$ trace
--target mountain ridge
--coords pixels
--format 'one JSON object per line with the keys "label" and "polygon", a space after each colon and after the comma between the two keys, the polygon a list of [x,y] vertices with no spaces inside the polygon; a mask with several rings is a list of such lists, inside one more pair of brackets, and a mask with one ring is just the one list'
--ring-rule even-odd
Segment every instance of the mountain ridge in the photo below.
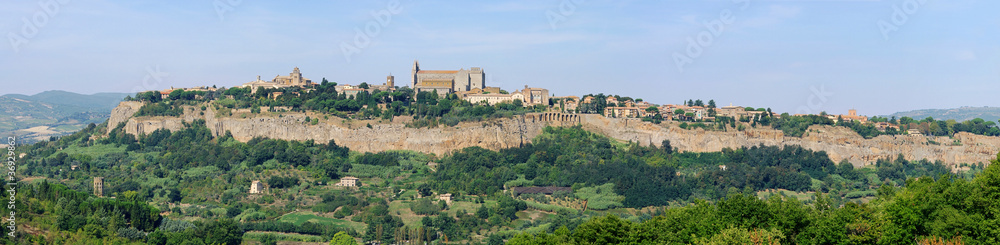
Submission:
{"label": "mountain ridge", "polygon": [[898,119],[904,116],[919,120],[929,117],[940,120],[945,120],[952,119],[960,122],[980,118],[989,121],[995,121],[1000,120],[1000,107],[994,107],[986,106],[980,107],[962,106],[964,107],[945,109],[925,109],[897,112],[886,116],[889,117],[895,116]]}
{"label": "mountain ridge", "polygon": [[46,138],[50,136],[58,136],[72,133],[91,123],[99,124],[105,121],[114,107],[129,94],[123,93],[97,93],[89,95],[81,94],[59,90],[51,90],[32,95],[13,94],[0,95],[0,133],[8,135],[17,135],[22,138],[31,141]]}

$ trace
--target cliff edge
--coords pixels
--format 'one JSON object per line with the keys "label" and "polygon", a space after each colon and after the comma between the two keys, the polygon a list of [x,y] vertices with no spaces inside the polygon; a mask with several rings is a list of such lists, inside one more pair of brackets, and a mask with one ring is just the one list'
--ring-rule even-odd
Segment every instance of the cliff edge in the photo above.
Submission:
{"label": "cliff edge", "polygon": [[[182,117],[131,117],[143,105],[138,102],[122,102],[112,113],[108,126],[112,128],[120,122],[125,122],[125,132],[137,135],[150,133],[159,128],[178,130],[182,128],[182,122],[203,119],[215,135],[220,136],[229,131],[236,140],[245,142],[255,137],[289,140],[313,140],[321,144],[333,139],[339,145],[363,152],[376,152],[388,150],[410,150],[440,155],[467,147],[477,146],[494,150],[517,146],[529,142],[547,126],[567,126],[580,125],[587,130],[620,140],[636,142],[643,145],[658,145],[664,140],[669,140],[678,151],[711,152],[727,148],[761,145],[797,145],[816,151],[825,151],[835,163],[846,159],[856,166],[874,164],[877,159],[889,159],[901,154],[909,160],[927,159],[933,161],[940,160],[948,164],[989,162],[1000,149],[1000,138],[962,133],[949,137],[933,137],[902,135],[894,136],[881,136],[866,140],[846,127],[812,126],[802,138],[785,136],[782,131],[768,128],[753,128],[742,131],[707,131],[700,129],[688,130],[667,124],[654,124],[636,119],[606,118],[600,115],[584,114],[537,113],[483,122],[461,123],[453,127],[419,128],[406,128],[403,122],[408,118],[402,116],[389,123],[349,120],[312,113],[293,112],[253,114],[246,110],[238,110],[230,116],[216,116],[216,111],[210,107],[203,111],[193,106],[186,106]],[[306,121],[306,117],[323,118],[316,125]]]}

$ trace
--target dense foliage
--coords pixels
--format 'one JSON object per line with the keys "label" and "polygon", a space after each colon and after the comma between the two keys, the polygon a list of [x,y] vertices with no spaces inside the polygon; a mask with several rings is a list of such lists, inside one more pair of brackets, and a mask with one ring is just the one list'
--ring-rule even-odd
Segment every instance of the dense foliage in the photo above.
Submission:
{"label": "dense foliage", "polygon": [[730,191],[726,197],[715,203],[700,202],[681,208],[666,209],[663,214],[638,223],[625,220],[613,215],[594,218],[573,228],[562,227],[554,231],[536,234],[522,233],[510,239],[506,244],[748,244],[915,244],[995,244],[1000,242],[1000,212],[1000,153],[998,158],[979,176],[970,181],[945,175],[935,180],[931,178],[909,179],[907,187],[899,189],[888,186],[880,188],[877,199],[865,204],[847,203],[842,206],[832,205],[826,196],[817,193],[815,205],[804,205],[799,201],[778,195],[765,200],[736,191]]}
{"label": "dense foliage", "polygon": [[[823,179],[832,174],[856,175],[852,169],[840,169],[827,157],[825,152],[815,152],[796,146],[759,146],[737,149],[725,149],[720,153],[675,153],[668,147],[642,146],[633,143],[617,147],[607,138],[586,131],[578,127],[570,128],[545,128],[544,134],[535,139],[534,143],[517,148],[494,151],[473,147],[464,149],[445,159],[441,167],[433,176],[436,189],[473,194],[492,194],[504,189],[504,184],[522,177],[537,186],[573,186],[575,190],[585,186],[595,186],[612,183],[617,194],[624,196],[622,203],[625,207],[639,207],[665,205],[672,201],[683,201],[699,198],[715,199],[725,195],[725,191],[730,188],[759,190],[770,189],[786,189],[800,191],[812,191],[812,179]],[[678,176],[679,167],[682,174]]]}
{"label": "dense foliage", "polygon": [[[110,243],[123,244],[135,242],[147,242],[151,244],[179,244],[183,242],[190,244],[239,244],[244,231],[236,226],[231,219],[223,219],[191,223],[183,221],[172,221],[161,217],[158,209],[149,205],[135,191],[128,191],[113,199],[96,197],[84,192],[69,189],[63,185],[43,181],[33,184],[22,183],[16,188],[18,204],[17,215],[19,228],[28,227],[24,224],[54,222],[52,227],[60,231],[78,235],[67,237],[50,233],[46,237],[35,233],[19,230],[14,238],[4,235],[0,240],[19,244],[42,243]],[[9,193],[5,192],[1,196],[6,199]]]}
{"label": "dense foliage", "polygon": [[[786,113],[777,118],[770,119],[766,116],[758,117],[751,120],[755,125],[758,121],[765,126],[769,125],[776,129],[782,130],[786,135],[798,137],[802,136],[811,125],[826,125],[847,127],[865,138],[870,138],[882,135],[900,135],[911,129],[918,130],[921,134],[935,136],[951,136],[959,132],[965,132],[978,135],[993,136],[1000,136],[1000,129],[996,122],[983,120],[978,118],[958,123],[954,120],[936,120],[929,117],[922,120],[915,120],[908,117],[904,117],[898,120],[894,117],[892,118],[872,117],[867,124],[855,121],[841,120],[833,120],[823,115],[815,115],[793,116]],[[898,125],[899,129],[889,127],[881,131],[872,123],[883,122]]]}

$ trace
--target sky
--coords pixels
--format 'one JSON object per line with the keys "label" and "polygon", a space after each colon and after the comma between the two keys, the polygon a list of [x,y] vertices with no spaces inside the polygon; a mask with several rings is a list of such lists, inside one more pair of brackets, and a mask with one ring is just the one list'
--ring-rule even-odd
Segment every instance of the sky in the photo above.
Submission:
{"label": "sky", "polygon": [[290,1],[212,0],[190,1],[24,0],[3,2],[0,12],[0,94],[33,94],[51,89],[82,93],[129,92],[210,85],[233,87],[260,77],[266,81],[299,67],[305,77],[317,82],[324,79],[341,84],[383,83],[388,74],[396,75],[396,85],[408,85],[414,59],[426,70],[455,70],[481,66],[487,75],[486,85],[513,91],[526,86],[545,88],[556,96],[605,93],[640,98],[655,104],[677,104],[689,99],[715,100],[717,104],[772,108],[775,112],[846,114],[851,107],[864,115],[884,115],[899,111],[968,106],[1000,106],[1000,14],[1000,1],[942,0],[818,0],[615,1],[581,0],[491,1],[423,1],[401,0],[348,1]]}

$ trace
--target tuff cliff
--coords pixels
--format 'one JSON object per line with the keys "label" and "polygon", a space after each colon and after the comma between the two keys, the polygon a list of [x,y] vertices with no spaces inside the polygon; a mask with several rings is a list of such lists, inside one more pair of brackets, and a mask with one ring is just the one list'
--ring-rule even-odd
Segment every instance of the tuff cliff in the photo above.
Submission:
{"label": "tuff cliff", "polygon": [[900,153],[910,160],[924,159],[944,161],[949,164],[987,162],[1000,150],[1000,138],[960,133],[953,137],[887,136],[865,139],[849,129],[829,126],[813,126],[804,137],[788,137],[778,130],[760,128],[726,132],[682,129],[675,126],[658,125],[634,119],[616,119],[595,115],[572,115],[553,113],[535,114],[475,123],[461,123],[455,127],[409,128],[403,126],[408,117],[398,117],[391,123],[380,123],[373,121],[352,121],[334,117],[321,120],[315,125],[306,121],[306,117],[325,118],[321,114],[291,112],[254,114],[238,110],[228,117],[216,117],[216,111],[209,107],[204,111],[194,107],[186,107],[182,117],[131,117],[142,106],[136,102],[124,102],[112,111],[109,126],[126,121],[125,132],[132,134],[148,134],[159,128],[177,130],[183,127],[182,121],[204,120],[215,135],[222,135],[228,130],[236,139],[244,142],[258,136],[286,140],[314,140],[323,144],[332,139],[338,144],[363,152],[375,152],[389,150],[411,150],[440,155],[466,147],[477,146],[489,149],[516,147],[533,139],[547,126],[570,126],[580,124],[586,129],[620,140],[659,145],[666,138],[679,151],[705,152],[756,145],[800,145],[807,149],[826,151],[833,161],[838,162],[845,158],[857,166],[872,164],[879,158],[894,158]]}

